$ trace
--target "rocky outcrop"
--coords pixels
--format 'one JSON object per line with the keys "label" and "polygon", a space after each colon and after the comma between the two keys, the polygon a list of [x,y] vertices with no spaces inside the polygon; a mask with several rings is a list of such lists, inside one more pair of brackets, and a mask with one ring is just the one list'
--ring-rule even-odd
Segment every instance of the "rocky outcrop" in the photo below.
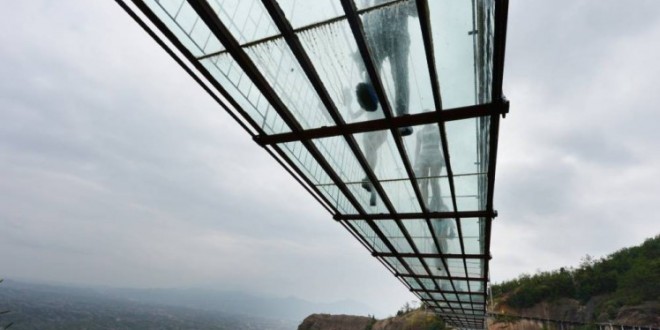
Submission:
{"label": "rocky outcrop", "polygon": [[[595,323],[612,324],[636,326],[647,326],[660,327],[660,302],[648,302],[635,306],[625,306],[618,309],[609,310],[595,307],[606,301],[607,296],[598,296],[591,299],[585,304],[581,304],[578,300],[565,298],[559,299],[549,302],[545,301],[537,304],[530,308],[513,308],[501,301],[495,304],[491,311],[495,313],[512,316],[521,316],[549,320],[575,322],[588,324]],[[500,320],[492,320],[490,329],[506,329],[510,330],[523,329],[541,329],[548,326],[542,322],[527,320],[517,320],[513,317],[509,318],[504,317]]]}
{"label": "rocky outcrop", "polygon": [[306,318],[299,326],[297,330],[417,330],[440,329],[437,317],[432,313],[419,310],[415,310],[402,315],[376,321],[375,319],[367,317],[342,315],[314,314]]}
{"label": "rocky outcrop", "polygon": [[647,302],[638,306],[624,307],[620,309],[616,317],[615,321],[620,324],[643,325],[658,327],[660,327],[660,303],[656,302]]}
{"label": "rocky outcrop", "polygon": [[368,317],[361,316],[341,315],[319,314],[312,314],[303,320],[303,322],[299,325],[298,330],[365,330],[373,323],[373,319]]}
{"label": "rocky outcrop", "polygon": [[434,313],[416,310],[399,316],[393,317],[378,321],[374,324],[372,330],[417,330],[440,329],[439,324],[437,324],[437,318]]}

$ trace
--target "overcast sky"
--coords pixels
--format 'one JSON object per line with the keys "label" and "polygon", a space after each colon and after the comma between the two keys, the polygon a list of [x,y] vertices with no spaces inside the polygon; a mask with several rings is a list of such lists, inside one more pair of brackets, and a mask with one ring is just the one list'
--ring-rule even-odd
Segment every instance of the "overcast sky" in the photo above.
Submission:
{"label": "overcast sky", "polygon": [[[222,110],[112,1],[8,1],[0,12],[0,142],[0,277],[78,284],[124,287],[210,287],[326,301],[349,298],[364,302],[389,315],[405,302],[415,298],[351,236]],[[510,4],[504,90],[511,102],[511,113],[502,121],[494,205],[500,214],[493,225],[491,276],[495,283],[525,273],[578,264],[583,255],[602,256],[660,233],[655,207],[660,199],[659,105],[660,101],[660,1],[539,1],[519,0]]]}

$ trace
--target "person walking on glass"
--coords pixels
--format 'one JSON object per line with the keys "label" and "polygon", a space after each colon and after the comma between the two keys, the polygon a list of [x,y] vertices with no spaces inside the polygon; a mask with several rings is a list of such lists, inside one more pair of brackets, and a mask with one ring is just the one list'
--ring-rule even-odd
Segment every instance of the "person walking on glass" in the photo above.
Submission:
{"label": "person walking on glass", "polygon": [[[392,4],[369,12],[364,15],[363,25],[365,36],[376,68],[380,73],[384,62],[388,60],[395,90],[394,107],[397,116],[409,114],[409,84],[408,63],[410,43],[410,38],[408,30],[408,17],[418,17],[417,9],[413,0],[400,3]],[[376,111],[378,107],[378,101],[372,84],[363,67],[362,73],[365,80],[356,86],[357,99],[361,107],[366,111]],[[372,6],[384,4],[393,0],[364,0],[362,6]],[[402,136],[407,136],[413,133],[412,127],[402,127],[398,129]]]}

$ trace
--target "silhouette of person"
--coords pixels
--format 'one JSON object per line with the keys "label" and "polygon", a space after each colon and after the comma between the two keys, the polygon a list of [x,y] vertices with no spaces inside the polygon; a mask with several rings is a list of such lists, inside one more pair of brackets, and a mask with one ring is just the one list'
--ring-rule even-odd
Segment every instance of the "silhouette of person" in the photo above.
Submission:
{"label": "silhouette of person", "polygon": [[[365,36],[377,71],[381,71],[384,60],[388,58],[395,89],[395,110],[397,116],[408,114],[409,96],[408,61],[410,38],[408,31],[408,16],[418,16],[414,2],[409,2],[402,5],[398,4],[375,10],[366,14],[363,23]],[[359,64],[361,73],[365,80],[356,86],[356,92],[357,100],[363,110],[367,112],[370,120],[379,118],[374,113],[382,114],[382,109],[378,102],[377,96],[361,59],[356,55],[356,60]],[[386,131],[364,132],[363,145],[365,157],[371,168],[375,171],[378,160],[378,151],[388,137]],[[365,177],[362,182],[362,187],[371,193],[370,206],[376,206],[376,195],[371,182]],[[398,132],[403,136],[407,136],[413,133],[412,127],[401,127]],[[365,0],[363,6],[384,4],[389,0],[375,0],[371,1]]]}
{"label": "silhouette of person", "polygon": [[[434,202],[429,200],[429,185],[431,189],[432,197],[435,201],[435,208],[446,208],[441,198],[439,176],[444,165],[444,158],[441,150],[439,128],[435,125],[425,125],[416,135],[415,158],[414,170],[418,183],[424,204],[428,207]],[[435,211],[443,211],[432,207],[428,210]]]}
{"label": "silhouette of person", "polygon": [[[387,138],[387,130],[381,130],[379,131],[372,131],[363,133],[362,145],[365,158],[371,169],[375,171],[377,165],[379,148],[383,145]],[[370,206],[376,206],[376,191],[366,176],[362,181],[362,187],[366,190],[371,193],[370,198]],[[356,119],[363,115],[366,112],[358,110],[353,112],[350,108],[350,94],[348,91],[344,91],[344,104],[348,107],[351,118]],[[366,111],[368,121],[382,118],[382,113],[377,111],[380,107],[376,103],[374,111]]]}
{"label": "silhouette of person", "polygon": [[[436,125],[426,125],[416,133],[415,160],[415,164],[414,169],[424,204],[429,211],[438,212],[445,212],[450,210],[443,201],[441,193],[439,176],[444,165],[444,158],[442,154],[439,129]],[[449,218],[432,218],[435,235],[438,240],[439,247],[442,253],[448,253],[448,240],[456,237],[456,230],[454,220]],[[437,258],[435,264],[437,269],[446,274],[446,271],[442,259]],[[443,291],[450,285],[448,281],[442,283]],[[431,192],[431,196],[429,196],[429,185]]]}
{"label": "silhouette of person", "polygon": [[[395,89],[395,95],[394,102],[396,115],[401,116],[409,113],[409,93],[408,61],[410,44],[410,38],[408,30],[408,16],[418,17],[414,1],[403,4],[397,4],[372,11],[366,14],[363,22],[364,32],[376,69],[380,72],[385,59],[388,59]],[[374,97],[373,86],[363,67],[362,70],[366,80],[356,86],[356,92],[358,101],[363,108],[368,111],[376,111],[377,98]],[[412,127],[402,127],[398,129],[402,136],[407,136],[413,133]],[[363,5],[379,5],[392,0],[373,0],[373,4],[363,0]]]}
{"label": "silhouette of person", "polygon": [[[449,244],[449,240],[457,237],[456,225],[454,220],[450,218],[436,218],[431,220],[433,224],[434,233],[436,238],[437,238],[440,249],[439,253],[448,253]],[[447,276],[449,274],[445,267],[445,263],[447,263],[447,258],[434,258],[434,263],[437,270],[443,275]],[[438,198],[432,198],[431,204],[430,206],[432,210],[443,211],[447,211],[446,205]],[[441,280],[441,289],[444,291],[453,291],[450,280]]]}

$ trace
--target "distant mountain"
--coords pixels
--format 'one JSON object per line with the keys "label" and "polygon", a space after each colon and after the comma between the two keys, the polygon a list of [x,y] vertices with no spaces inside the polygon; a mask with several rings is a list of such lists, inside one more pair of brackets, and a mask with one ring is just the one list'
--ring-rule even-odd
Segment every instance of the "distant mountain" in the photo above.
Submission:
{"label": "distant mountain", "polygon": [[139,302],[155,303],[192,308],[224,312],[235,314],[258,315],[269,318],[293,320],[298,322],[308,315],[316,312],[337,314],[348,313],[360,315],[374,314],[373,310],[364,304],[351,300],[345,300],[329,303],[317,303],[290,296],[285,298],[273,297],[265,297],[241,292],[206,290],[208,289],[105,289],[101,291],[104,295],[118,299],[124,299]]}
{"label": "distant mountain", "polygon": [[350,300],[327,303],[316,303],[293,297],[280,298],[272,297],[261,297],[253,294],[199,289],[136,289],[86,288],[39,284],[11,280],[7,280],[0,285],[0,310],[10,309],[12,313],[0,315],[0,326],[10,322],[16,322],[10,329],[75,329],[79,328],[94,329],[201,329],[269,329],[276,330],[295,329],[304,317],[314,312],[335,313],[369,314],[373,313],[366,305]]}

